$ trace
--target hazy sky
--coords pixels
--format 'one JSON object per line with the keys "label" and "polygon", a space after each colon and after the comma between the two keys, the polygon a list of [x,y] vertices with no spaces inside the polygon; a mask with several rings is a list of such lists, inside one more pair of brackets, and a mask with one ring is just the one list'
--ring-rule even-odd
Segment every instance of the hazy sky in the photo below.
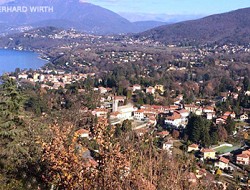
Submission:
{"label": "hazy sky", "polygon": [[220,13],[241,8],[250,7],[250,0],[85,0],[86,1],[98,5],[105,7],[116,12],[138,12],[156,14],[195,14],[204,15],[216,13]]}
{"label": "hazy sky", "polygon": [[[222,13],[241,8],[250,7],[250,0],[81,0],[79,1],[88,2],[103,7],[115,12],[132,21],[143,20],[171,21],[171,19],[178,21],[198,18],[209,15],[217,13]],[[4,2],[11,1],[15,0],[0,0],[0,4]],[[54,0],[45,0],[49,2]],[[64,1],[70,1],[68,0],[61,0]],[[42,1],[44,0],[37,0]]]}

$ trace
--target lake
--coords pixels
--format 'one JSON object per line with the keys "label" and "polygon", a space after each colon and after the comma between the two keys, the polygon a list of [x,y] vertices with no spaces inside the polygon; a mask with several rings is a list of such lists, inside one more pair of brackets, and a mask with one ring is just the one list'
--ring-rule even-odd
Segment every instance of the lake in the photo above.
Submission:
{"label": "lake", "polygon": [[10,72],[15,71],[16,68],[25,69],[37,69],[43,66],[48,61],[39,58],[39,55],[36,53],[28,51],[22,51],[10,50],[0,49],[0,75],[1,75],[6,72]]}

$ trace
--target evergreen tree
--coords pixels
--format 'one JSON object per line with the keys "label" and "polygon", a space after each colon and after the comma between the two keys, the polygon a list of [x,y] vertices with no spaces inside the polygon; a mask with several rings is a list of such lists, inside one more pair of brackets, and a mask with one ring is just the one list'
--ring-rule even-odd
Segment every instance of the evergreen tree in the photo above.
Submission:
{"label": "evergreen tree", "polygon": [[26,131],[23,130],[23,122],[19,115],[20,110],[22,109],[22,105],[23,99],[18,88],[16,83],[11,79],[6,79],[0,88],[0,137],[1,135],[0,144],[1,149],[0,154],[0,160],[1,164],[3,164],[5,169],[9,170],[13,170],[19,161],[15,156],[19,156],[15,154],[18,152],[23,156],[27,155],[27,150],[23,148],[22,144],[24,139],[22,138],[26,135]]}
{"label": "evergreen tree", "polygon": [[210,135],[209,133],[211,124],[209,120],[206,119],[201,116],[193,115],[191,115],[191,116],[188,123],[186,130],[186,134],[188,135],[188,140],[189,140],[196,143],[200,143],[204,146],[208,146],[211,144],[210,139]]}
{"label": "evergreen tree", "polygon": [[248,77],[244,77],[243,84],[244,91],[246,91],[250,89],[250,82]]}
{"label": "evergreen tree", "polygon": [[228,135],[232,135],[235,129],[235,123],[233,119],[229,116],[226,121],[226,125],[225,128],[228,134]]}

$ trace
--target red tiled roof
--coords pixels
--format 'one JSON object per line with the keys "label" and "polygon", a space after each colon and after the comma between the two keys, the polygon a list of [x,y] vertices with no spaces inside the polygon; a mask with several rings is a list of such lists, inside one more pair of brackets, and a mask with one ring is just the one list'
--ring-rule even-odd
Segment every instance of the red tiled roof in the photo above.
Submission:
{"label": "red tiled roof", "polygon": [[227,164],[229,163],[229,160],[223,157],[220,157],[219,161],[220,161]]}
{"label": "red tiled roof", "polygon": [[216,152],[214,150],[210,149],[203,148],[201,151],[202,153],[209,152]]}
{"label": "red tiled roof", "polygon": [[223,114],[225,115],[230,115],[232,113],[228,111]]}
{"label": "red tiled roof", "polygon": [[89,133],[89,131],[85,129],[79,129],[79,130],[75,132],[79,135]]}
{"label": "red tiled roof", "polygon": [[223,115],[221,118],[224,120],[226,120],[228,117],[229,116]]}
{"label": "red tiled roof", "polygon": [[168,120],[174,120],[182,118],[181,117],[181,116],[178,112],[174,112],[172,116],[167,117]]}
{"label": "red tiled roof", "polygon": [[246,155],[250,156],[250,150],[245,150],[247,151],[242,151],[242,154],[246,154]]}
{"label": "red tiled roof", "polygon": [[143,109],[141,109],[134,112],[140,113],[144,113],[146,111]]}
{"label": "red tiled roof", "polygon": [[188,113],[188,111],[184,109],[180,110],[177,111],[180,113]]}
{"label": "red tiled roof", "polygon": [[108,110],[104,108],[97,108],[93,110],[96,112],[108,112]]}
{"label": "red tiled roof", "polygon": [[214,107],[210,106],[206,106],[204,109],[210,110],[214,110]]}
{"label": "red tiled roof", "polygon": [[238,156],[237,154],[237,159],[238,157],[245,158],[249,158],[249,156],[245,154],[239,154]]}
{"label": "red tiled roof", "polygon": [[113,116],[117,116],[121,113],[117,111],[118,112],[113,112],[109,115]]}
{"label": "red tiled roof", "polygon": [[165,136],[169,135],[169,132],[167,131],[164,131],[156,133],[161,136]]}
{"label": "red tiled roof", "polygon": [[189,146],[189,147],[194,148],[198,148],[198,145],[196,144],[192,144],[190,145]]}

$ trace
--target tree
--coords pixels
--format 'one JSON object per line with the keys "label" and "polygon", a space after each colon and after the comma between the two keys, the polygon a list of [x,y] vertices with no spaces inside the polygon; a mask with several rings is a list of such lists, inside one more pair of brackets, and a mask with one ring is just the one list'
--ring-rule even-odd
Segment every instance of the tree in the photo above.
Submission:
{"label": "tree", "polygon": [[210,136],[211,144],[215,145],[218,144],[218,138],[219,140],[218,134],[217,127],[212,127],[210,130]]}
{"label": "tree", "polygon": [[244,91],[248,91],[250,87],[250,81],[248,77],[244,77],[243,83],[243,87]]}
{"label": "tree", "polygon": [[[50,126],[51,132],[51,138],[50,142],[41,141],[43,149],[43,153],[42,160],[47,167],[47,171],[44,175],[44,179],[47,183],[51,185],[52,189],[55,187],[62,189],[77,189],[81,188],[85,189],[87,184],[91,177],[88,173],[86,162],[82,155],[86,149],[86,148],[80,145],[81,144],[77,145],[77,136],[74,136],[72,133],[73,126],[69,126],[59,127],[58,125]],[[90,165],[90,169],[94,166]],[[93,169],[93,176],[95,171]]]}
{"label": "tree", "polygon": [[180,134],[181,133],[177,130],[173,130],[172,134],[173,138],[177,139],[178,137],[179,139]]}
{"label": "tree", "polygon": [[216,170],[216,175],[221,175],[222,173],[223,172],[219,169]]}
{"label": "tree", "polygon": [[0,137],[1,135],[0,145],[1,149],[0,154],[0,162],[4,164],[4,168],[8,170],[14,170],[17,166],[22,164],[18,158],[20,156],[27,156],[28,154],[27,149],[22,146],[24,138],[27,134],[27,131],[25,130],[23,121],[19,115],[19,113],[22,109],[23,99],[15,81],[11,79],[5,79],[3,84],[0,87]]}
{"label": "tree", "polygon": [[128,132],[132,131],[132,122],[129,120],[124,120],[122,124],[121,129],[123,132]]}
{"label": "tree", "polygon": [[186,134],[188,135],[188,139],[193,142],[197,143],[201,143],[204,146],[209,146],[211,142],[210,141],[210,136],[209,134],[211,123],[210,121],[206,119],[201,116],[198,116],[193,114],[192,116],[191,114],[186,130]]}
{"label": "tree", "polygon": [[228,136],[228,134],[225,128],[221,125],[219,125],[218,128],[218,132],[219,140],[223,142],[227,140]]}
{"label": "tree", "polygon": [[226,123],[225,128],[228,134],[228,135],[232,135],[235,130],[235,123],[233,119],[229,116],[226,121]]}
{"label": "tree", "polygon": [[[0,171],[1,175],[3,175],[6,180],[0,183],[7,186],[12,185],[18,184],[22,185],[24,183],[28,184],[27,176],[31,177],[35,179],[33,182],[38,180],[36,178],[40,171],[35,171],[40,168],[39,164],[40,152],[39,146],[35,143],[37,133],[40,129],[38,125],[34,131],[33,121],[25,117],[26,116],[23,109],[24,96],[21,90],[18,86],[16,82],[12,79],[4,78],[3,83],[0,87],[0,166],[1,164]],[[22,175],[24,179],[20,180],[20,173]]]}

